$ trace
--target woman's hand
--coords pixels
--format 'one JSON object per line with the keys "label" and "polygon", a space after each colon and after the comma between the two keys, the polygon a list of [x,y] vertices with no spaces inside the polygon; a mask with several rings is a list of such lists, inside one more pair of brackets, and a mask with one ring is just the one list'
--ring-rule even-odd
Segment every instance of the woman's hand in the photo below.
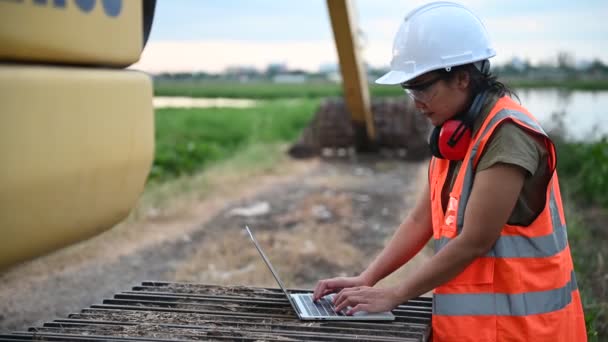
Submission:
{"label": "woman's hand", "polygon": [[361,287],[344,288],[339,294],[334,297],[334,304],[337,313],[349,307],[351,308],[345,313],[348,315],[352,315],[357,312],[362,311],[373,313],[378,312],[382,312],[392,310],[404,301],[398,293],[397,288],[376,288],[365,286],[359,286]]}
{"label": "woman's hand", "polygon": [[315,287],[313,295],[313,301],[316,301],[324,296],[329,294],[338,292],[344,289],[369,285],[366,281],[362,276],[358,276],[354,277],[339,277],[328,279],[324,279],[319,281]]}

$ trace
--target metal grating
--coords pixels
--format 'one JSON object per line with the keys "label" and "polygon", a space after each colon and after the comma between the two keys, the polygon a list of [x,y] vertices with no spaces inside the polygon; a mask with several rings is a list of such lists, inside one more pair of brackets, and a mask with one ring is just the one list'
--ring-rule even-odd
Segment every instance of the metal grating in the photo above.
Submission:
{"label": "metal grating", "polygon": [[[431,298],[419,297],[401,305],[393,311],[397,318],[391,322],[299,321],[281,289],[234,286],[222,286],[148,281],[127,291],[116,294],[112,298],[70,315],[65,319],[57,319],[42,326],[0,335],[0,341],[222,341],[425,341],[429,340],[432,303]],[[292,289],[294,293],[311,291]]]}

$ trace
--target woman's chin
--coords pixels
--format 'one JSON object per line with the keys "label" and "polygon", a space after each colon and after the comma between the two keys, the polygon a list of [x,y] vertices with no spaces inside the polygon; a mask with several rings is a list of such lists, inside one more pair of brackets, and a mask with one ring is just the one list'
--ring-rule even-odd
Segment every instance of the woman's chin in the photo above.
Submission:
{"label": "woman's chin", "polygon": [[436,118],[430,117],[429,120],[432,125],[436,127],[437,127],[441,126],[444,122],[446,120],[440,120]]}

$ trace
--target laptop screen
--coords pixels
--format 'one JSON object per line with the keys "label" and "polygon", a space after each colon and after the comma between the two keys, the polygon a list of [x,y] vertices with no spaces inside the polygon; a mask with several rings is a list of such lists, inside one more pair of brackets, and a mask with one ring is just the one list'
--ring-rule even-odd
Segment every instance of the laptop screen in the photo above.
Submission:
{"label": "laptop screen", "polygon": [[291,302],[291,298],[285,286],[279,277],[277,272],[275,270],[256,239],[248,226],[245,227],[249,235],[256,247],[256,248],[260,254],[276,280],[281,288]]}

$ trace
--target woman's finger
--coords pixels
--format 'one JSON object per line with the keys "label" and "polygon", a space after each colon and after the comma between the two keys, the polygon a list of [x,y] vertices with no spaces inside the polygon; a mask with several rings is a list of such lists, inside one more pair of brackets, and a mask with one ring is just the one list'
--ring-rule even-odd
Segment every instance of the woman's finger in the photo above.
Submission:
{"label": "woman's finger", "polygon": [[361,303],[356,305],[349,310],[348,310],[346,314],[348,315],[352,315],[357,312],[364,311],[369,311],[369,304],[365,304]]}
{"label": "woman's finger", "polygon": [[335,311],[338,312],[343,310],[347,308],[348,307],[353,307],[361,303],[365,303],[366,302],[362,296],[352,294],[348,296],[347,296],[340,304],[335,306]]}
{"label": "woman's finger", "polygon": [[355,288],[345,288],[338,292],[338,294],[334,297],[333,302],[334,306],[340,305],[347,297],[350,294],[354,292],[355,292]]}
{"label": "woman's finger", "polygon": [[315,301],[319,299],[329,293],[335,292],[336,290],[334,286],[333,287],[334,280],[330,279],[326,279],[318,282],[313,293],[313,300]]}
{"label": "woman's finger", "polygon": [[318,300],[321,296],[321,294],[325,292],[327,287],[326,282],[326,280],[321,280],[319,281],[318,281],[314,289],[313,294],[313,299],[314,301]]}

